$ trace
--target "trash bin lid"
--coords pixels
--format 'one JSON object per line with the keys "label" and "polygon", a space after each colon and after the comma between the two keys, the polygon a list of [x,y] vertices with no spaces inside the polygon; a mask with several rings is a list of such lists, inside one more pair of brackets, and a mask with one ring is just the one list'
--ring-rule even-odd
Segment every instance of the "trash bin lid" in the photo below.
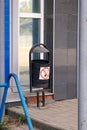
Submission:
{"label": "trash bin lid", "polygon": [[46,53],[50,51],[42,45],[38,46],[37,45],[34,49],[33,47],[33,52],[44,53]]}

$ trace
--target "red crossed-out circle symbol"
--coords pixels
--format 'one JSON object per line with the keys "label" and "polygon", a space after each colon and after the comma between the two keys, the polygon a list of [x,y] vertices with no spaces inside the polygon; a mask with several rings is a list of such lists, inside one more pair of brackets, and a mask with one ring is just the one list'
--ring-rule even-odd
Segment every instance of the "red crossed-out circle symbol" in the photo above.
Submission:
{"label": "red crossed-out circle symbol", "polygon": [[41,67],[40,70],[40,74],[39,79],[40,79],[44,80],[49,79],[50,69],[50,67]]}

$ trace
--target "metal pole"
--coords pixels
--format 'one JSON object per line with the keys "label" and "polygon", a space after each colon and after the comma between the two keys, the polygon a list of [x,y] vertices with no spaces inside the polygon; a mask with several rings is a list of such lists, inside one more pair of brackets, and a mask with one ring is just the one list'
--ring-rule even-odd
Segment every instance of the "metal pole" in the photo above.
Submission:
{"label": "metal pole", "polygon": [[42,105],[44,108],[45,104],[45,91],[42,91],[42,101],[43,105]]}
{"label": "metal pole", "polygon": [[79,109],[78,114],[78,130],[87,130],[87,0],[79,0],[79,7],[78,5],[79,9],[79,73],[78,88],[78,111]]}
{"label": "metal pole", "polygon": [[37,92],[37,107],[39,107],[39,92]]}

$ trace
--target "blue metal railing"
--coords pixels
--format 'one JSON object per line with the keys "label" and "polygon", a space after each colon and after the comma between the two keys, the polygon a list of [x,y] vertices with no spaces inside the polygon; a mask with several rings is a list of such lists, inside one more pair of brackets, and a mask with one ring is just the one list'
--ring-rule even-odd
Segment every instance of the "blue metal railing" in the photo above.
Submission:
{"label": "blue metal railing", "polygon": [[3,96],[2,97],[2,101],[0,107],[0,123],[1,123],[4,111],[5,104],[7,93],[8,89],[8,85],[6,83],[2,83],[1,85],[0,83],[0,87],[3,87],[4,89]]}
{"label": "blue metal railing", "polygon": [[[33,128],[30,117],[27,106],[25,100],[22,90],[20,83],[16,74],[12,73],[11,73],[8,78],[8,81],[10,81],[10,78],[13,77],[15,81],[18,91],[21,101],[23,107],[24,113],[26,117],[27,122],[29,130],[33,130]],[[8,84],[10,83],[6,84],[2,83],[4,84],[0,84],[0,87],[4,87],[4,93],[2,99],[2,101],[0,109],[0,123],[2,120],[4,110],[5,104],[7,93],[9,86]]]}

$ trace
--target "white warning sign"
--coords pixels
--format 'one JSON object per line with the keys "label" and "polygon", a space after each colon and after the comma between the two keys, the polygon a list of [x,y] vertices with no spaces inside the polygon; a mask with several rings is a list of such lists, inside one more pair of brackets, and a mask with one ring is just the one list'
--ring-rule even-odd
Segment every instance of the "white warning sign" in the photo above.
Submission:
{"label": "white warning sign", "polygon": [[42,80],[44,80],[49,79],[50,71],[50,67],[40,67],[39,79]]}

